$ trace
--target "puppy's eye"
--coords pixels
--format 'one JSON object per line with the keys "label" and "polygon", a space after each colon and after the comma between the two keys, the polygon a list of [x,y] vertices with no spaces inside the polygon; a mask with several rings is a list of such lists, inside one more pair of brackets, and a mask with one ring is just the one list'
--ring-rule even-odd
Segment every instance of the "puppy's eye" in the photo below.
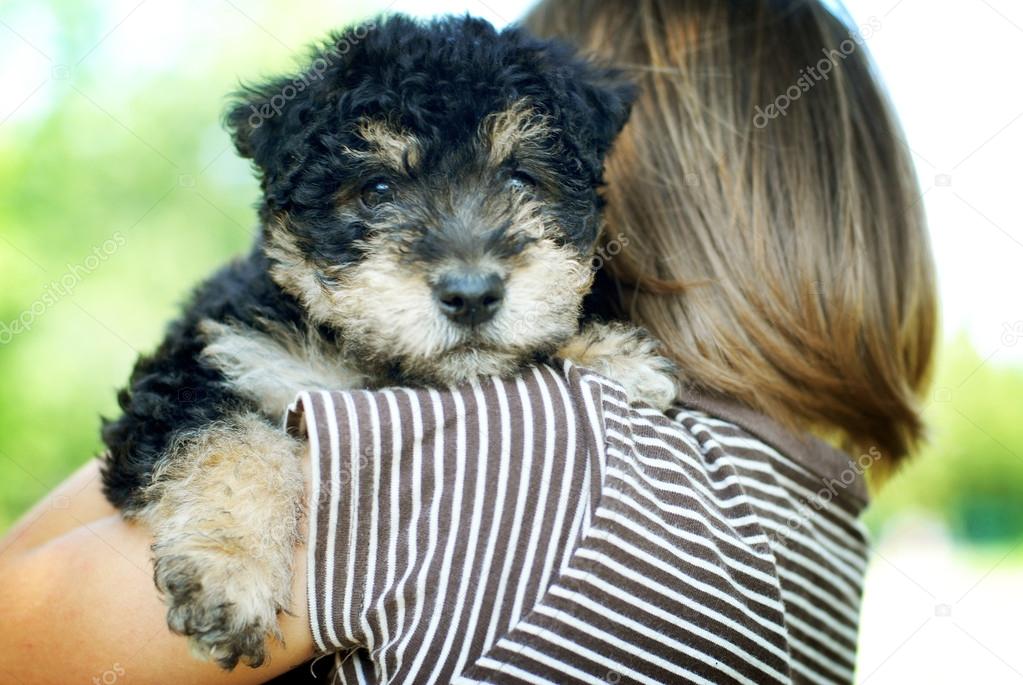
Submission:
{"label": "puppy's eye", "polygon": [[524,171],[518,170],[511,174],[506,183],[506,187],[511,190],[518,192],[532,192],[537,187],[537,180]]}
{"label": "puppy's eye", "polygon": [[367,207],[372,208],[385,203],[392,202],[394,198],[394,188],[388,181],[377,179],[366,184],[361,191],[361,201]]}

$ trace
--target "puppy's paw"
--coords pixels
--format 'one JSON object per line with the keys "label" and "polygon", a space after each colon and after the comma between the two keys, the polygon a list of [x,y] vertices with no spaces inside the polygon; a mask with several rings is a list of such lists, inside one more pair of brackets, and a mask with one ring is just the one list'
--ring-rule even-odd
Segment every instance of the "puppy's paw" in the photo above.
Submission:
{"label": "puppy's paw", "polygon": [[623,386],[630,400],[646,402],[661,411],[668,409],[675,400],[678,392],[677,369],[674,363],[658,353],[659,343],[640,328],[620,323],[589,324],[559,350],[558,356],[611,378]]}
{"label": "puppy's paw", "polygon": [[178,555],[158,556],[155,561],[155,581],[168,606],[167,619],[169,628],[174,632],[188,637],[193,654],[199,658],[214,661],[225,669],[231,670],[240,662],[252,667],[259,667],[266,659],[266,638],[280,639],[276,614],[283,608],[268,582],[242,560],[229,558],[220,554],[198,556]]}
{"label": "puppy's paw", "polygon": [[256,668],[265,661],[267,637],[279,638],[277,612],[289,606],[293,559],[303,507],[304,477],[296,455],[300,445],[255,415],[240,415],[197,432],[180,442],[175,453],[169,455],[159,477],[145,493],[152,503],[138,514],[153,532],[154,579],[168,606],[167,622],[172,631],[187,636],[196,655],[231,669],[241,662]]}

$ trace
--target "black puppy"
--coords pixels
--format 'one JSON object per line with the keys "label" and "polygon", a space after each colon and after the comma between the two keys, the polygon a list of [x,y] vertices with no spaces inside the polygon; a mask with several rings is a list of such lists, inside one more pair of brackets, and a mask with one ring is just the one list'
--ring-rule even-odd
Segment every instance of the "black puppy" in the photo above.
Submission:
{"label": "black puppy", "polygon": [[140,359],[119,401],[124,415],[104,425],[106,494],[127,516],[144,521],[154,534],[155,581],[166,600],[170,628],[190,637],[196,652],[230,669],[240,660],[254,666],[264,661],[266,637],[277,635],[277,613],[289,606],[291,563],[302,513],[303,483],[295,442],[279,429],[282,412],[300,390],[457,383],[486,374],[508,375],[535,361],[559,355],[614,377],[636,398],[664,408],[675,396],[670,364],[655,354],[653,343],[630,326],[581,323],[581,303],[592,282],[591,258],[601,225],[600,187],[604,157],[627,117],[634,91],[616,73],[586,63],[561,44],[539,41],[514,28],[497,33],[487,22],[463,17],[420,23],[398,16],[333,35],[301,73],[243,91],[226,116],[239,153],[253,161],[262,183],[259,237],[250,255],[232,262],[201,285],[154,355]]}

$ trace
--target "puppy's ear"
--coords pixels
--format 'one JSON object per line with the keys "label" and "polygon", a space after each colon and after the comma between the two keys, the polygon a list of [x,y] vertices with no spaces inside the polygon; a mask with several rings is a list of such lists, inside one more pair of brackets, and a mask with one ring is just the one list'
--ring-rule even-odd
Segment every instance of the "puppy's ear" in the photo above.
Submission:
{"label": "puppy's ear", "polygon": [[287,180],[294,177],[307,155],[312,140],[336,122],[339,96],[343,90],[342,81],[356,48],[366,37],[373,23],[353,27],[341,32],[330,34],[328,40],[311,48],[302,71],[274,79],[258,85],[245,85],[233,94],[224,116],[224,122],[240,155],[253,161],[258,169],[266,191],[274,190],[277,195],[286,193]]}
{"label": "puppy's ear", "polygon": [[548,40],[534,43],[551,84],[558,96],[559,105],[568,117],[581,152],[599,167],[629,117],[632,105],[638,94],[638,88],[622,71],[584,58],[571,45],[559,40]]}
{"label": "puppy's ear", "polygon": [[610,149],[614,141],[628,120],[632,106],[638,94],[638,87],[620,70],[584,63],[578,67],[578,74],[576,82],[581,97],[585,104],[582,115],[592,136],[591,144],[597,155],[602,159]]}
{"label": "puppy's ear", "polygon": [[264,149],[268,141],[267,131],[260,133],[259,129],[264,126],[270,113],[268,101],[263,98],[260,87],[245,86],[235,92],[224,115],[224,122],[238,153],[242,158],[255,160],[257,144],[260,149],[260,157],[265,158]]}
{"label": "puppy's ear", "polygon": [[230,133],[239,155],[254,162],[265,181],[271,181],[285,171],[289,152],[299,152],[298,140],[312,113],[313,102],[312,89],[308,87],[299,90],[295,84],[302,82],[302,76],[279,78],[257,86],[245,86],[234,94],[224,117],[226,127]]}

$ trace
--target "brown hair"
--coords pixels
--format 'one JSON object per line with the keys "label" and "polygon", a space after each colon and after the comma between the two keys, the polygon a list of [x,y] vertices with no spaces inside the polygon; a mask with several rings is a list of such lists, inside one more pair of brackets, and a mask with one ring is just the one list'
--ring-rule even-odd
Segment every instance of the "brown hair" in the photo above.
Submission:
{"label": "brown hair", "polygon": [[924,431],[917,400],[925,390],[932,361],[937,316],[933,264],[916,179],[897,122],[873,71],[861,37],[814,0],[724,2],[719,0],[544,0],[527,16],[525,27],[540,35],[566,38],[591,54],[618,65],[637,80],[642,92],[607,164],[608,238],[619,252],[603,262],[617,288],[612,300],[617,313],[649,329],[679,363],[685,383],[727,394],[796,428],[814,431],[849,449],[883,454],[872,480],[885,476],[911,449]]}

